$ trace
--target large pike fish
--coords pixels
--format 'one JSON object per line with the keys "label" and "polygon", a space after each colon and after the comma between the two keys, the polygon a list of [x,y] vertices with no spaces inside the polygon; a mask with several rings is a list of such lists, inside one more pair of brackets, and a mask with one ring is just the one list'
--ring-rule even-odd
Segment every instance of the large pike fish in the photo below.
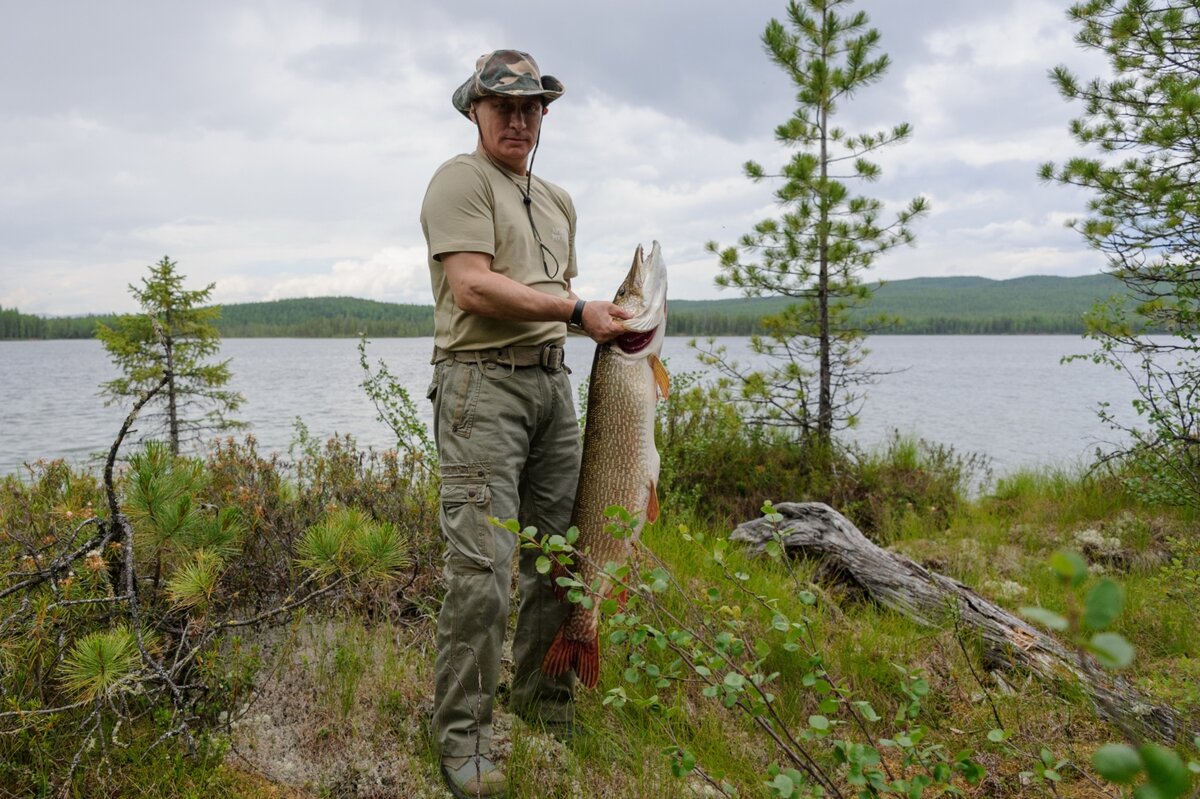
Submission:
{"label": "large pike fish", "polygon": [[[599,678],[598,624],[601,600],[608,596],[612,587],[603,572],[607,563],[625,564],[644,522],[658,518],[657,484],[660,462],[654,439],[657,396],[668,396],[668,375],[659,357],[665,332],[667,277],[658,242],[654,242],[648,259],[638,246],[630,269],[612,302],[634,314],[623,322],[627,332],[596,348],[590,378],[581,468],[571,522],[579,531],[573,576],[590,588],[598,577],[601,586],[589,609],[575,603],[547,652],[541,669],[553,677],[573,668],[580,681],[591,689]],[[606,532],[606,507],[619,504],[636,516],[631,537],[620,539]]]}

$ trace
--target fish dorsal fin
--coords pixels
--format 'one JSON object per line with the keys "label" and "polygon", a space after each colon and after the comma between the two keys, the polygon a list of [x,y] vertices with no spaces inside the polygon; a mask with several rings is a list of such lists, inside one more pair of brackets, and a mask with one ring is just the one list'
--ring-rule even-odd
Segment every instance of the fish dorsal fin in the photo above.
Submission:
{"label": "fish dorsal fin", "polygon": [[651,354],[649,358],[650,363],[659,392],[660,396],[665,399],[669,396],[669,376],[664,365],[658,357],[659,356]]}
{"label": "fish dorsal fin", "polygon": [[646,517],[649,522],[656,522],[659,516],[660,508],[657,493],[656,481],[652,479],[650,482],[650,489]]}

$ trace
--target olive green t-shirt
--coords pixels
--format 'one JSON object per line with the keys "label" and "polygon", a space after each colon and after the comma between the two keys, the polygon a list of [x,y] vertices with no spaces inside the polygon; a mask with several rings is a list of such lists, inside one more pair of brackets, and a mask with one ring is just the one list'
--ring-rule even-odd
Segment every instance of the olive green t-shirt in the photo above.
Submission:
{"label": "olive green t-shirt", "polygon": [[576,213],[571,199],[563,189],[534,176],[530,192],[533,223],[548,252],[542,253],[523,202],[525,178],[500,167],[479,151],[459,155],[444,163],[435,173],[426,192],[420,218],[428,249],[428,263],[435,302],[435,345],[445,350],[470,350],[539,344],[565,337],[565,322],[505,321],[466,313],[456,306],[440,257],[453,252],[479,252],[492,256],[492,270],[544,293],[567,298],[569,280],[577,274],[575,250]]}

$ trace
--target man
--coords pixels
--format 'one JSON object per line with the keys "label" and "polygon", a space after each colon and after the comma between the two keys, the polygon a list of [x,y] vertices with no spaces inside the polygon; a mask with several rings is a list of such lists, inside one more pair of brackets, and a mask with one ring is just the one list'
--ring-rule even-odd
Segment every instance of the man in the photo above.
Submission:
{"label": "man", "polygon": [[[515,536],[487,520],[514,518],[544,534],[564,533],[569,523],[580,460],[578,427],[562,351],[568,325],[602,343],[620,334],[628,314],[607,301],[581,301],[570,288],[576,274],[575,211],[567,192],[532,175],[532,161],[548,105],[564,93],[564,85],[549,74],[542,77],[533,58],[522,51],[498,50],[478,58],[474,72],[452,95],[454,107],[478,127],[477,150],[443,163],[429,183],[421,214],[436,305],[434,375],[429,394],[434,406],[434,433],[441,463],[441,524],[445,542],[446,594],[438,621],[433,730],[442,758],[442,775],[455,797],[502,796],[506,788],[504,775],[489,758],[492,713],[508,611]],[[536,572],[535,553],[519,553],[520,607],[513,646],[514,672],[510,706],[518,715],[553,732],[571,730],[574,674],[545,678],[539,665],[570,605],[556,601],[549,578]]]}

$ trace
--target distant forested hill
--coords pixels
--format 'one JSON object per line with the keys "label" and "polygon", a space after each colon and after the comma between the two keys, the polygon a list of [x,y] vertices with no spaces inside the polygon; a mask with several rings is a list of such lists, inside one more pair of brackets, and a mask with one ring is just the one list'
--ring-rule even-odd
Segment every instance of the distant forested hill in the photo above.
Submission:
{"label": "distant forested hill", "polygon": [[223,306],[218,325],[224,337],[356,337],[364,332],[373,337],[404,337],[431,336],[433,332],[433,307],[424,305],[405,305],[345,297],[326,297],[228,305]]}
{"label": "distant forested hill", "polygon": [[[877,333],[960,334],[1082,333],[1084,313],[1097,301],[1116,293],[1120,284],[1106,274],[1070,278],[1039,276],[998,281],[976,277],[921,278],[895,281],[881,286],[861,317],[884,317],[902,321],[877,324]],[[225,337],[354,337],[364,332],[373,337],[431,336],[433,331],[432,306],[395,304],[345,297],[327,297],[225,305],[218,324]],[[784,308],[786,298],[735,298],[709,301],[671,300],[667,330],[672,336],[745,335],[755,332],[759,318]],[[0,307],[0,339],[90,338],[98,321],[109,321],[112,316],[40,317]]]}
{"label": "distant forested hill", "polygon": [[[1000,281],[977,277],[918,278],[885,283],[858,316],[863,323],[876,316],[900,320],[873,325],[878,333],[936,334],[1076,334],[1084,331],[1083,315],[1097,301],[1118,292],[1119,283],[1111,277],[1103,274],[1078,277],[1031,276]],[[786,298],[739,299],[710,301],[673,301],[669,309],[669,331],[676,335],[745,335],[755,331],[758,318],[779,311],[788,303]]]}
{"label": "distant forested hill", "polygon": [[93,315],[74,317],[46,317],[20,313],[18,309],[0,307],[0,340],[90,338],[94,336],[95,326],[98,321],[110,322],[113,317],[109,315]]}

